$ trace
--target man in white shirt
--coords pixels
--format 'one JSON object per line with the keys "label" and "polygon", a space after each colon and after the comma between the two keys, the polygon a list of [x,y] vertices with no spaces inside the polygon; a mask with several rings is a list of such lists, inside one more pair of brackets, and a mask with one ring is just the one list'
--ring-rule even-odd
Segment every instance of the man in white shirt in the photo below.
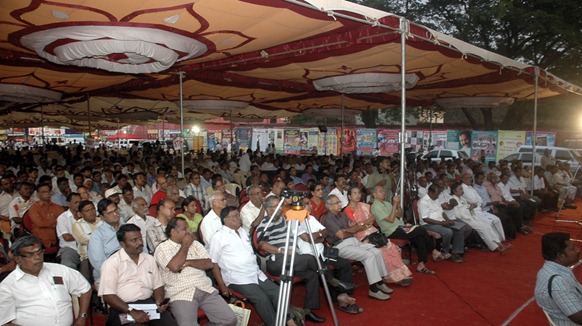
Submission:
{"label": "man in white shirt", "polygon": [[208,200],[206,190],[201,184],[201,176],[199,172],[193,171],[190,176],[190,183],[183,189],[185,196],[193,196],[199,201],[202,208],[206,209],[207,205],[206,204]]}
{"label": "man in white shirt", "polygon": [[135,215],[135,213],[132,208],[132,203],[134,198],[134,194],[131,185],[127,184],[122,188],[121,197],[118,206],[122,220],[125,222]]}
{"label": "man in white shirt", "polygon": [[153,193],[151,187],[147,183],[147,177],[145,172],[138,172],[133,175],[134,181],[134,185],[133,189],[134,193],[134,197],[140,197],[146,200],[147,203],[150,204]]}
{"label": "man in white shirt", "polygon": [[208,199],[211,206],[210,210],[203,219],[200,225],[200,232],[206,249],[209,250],[212,237],[222,226],[220,218],[220,213],[226,206],[226,199],[224,193],[218,191],[211,194]]}
{"label": "man in white shirt", "polygon": [[[142,240],[145,246],[146,244],[147,232],[148,228],[156,222],[156,220],[154,217],[147,215],[149,210],[148,208],[149,206],[146,200],[142,197],[138,197],[133,200],[132,204],[132,208],[135,213],[127,222],[129,224],[136,224],[141,230]],[[153,249],[148,248],[149,253],[153,251]]]}
{"label": "man in white shirt", "polygon": [[[240,210],[242,222],[242,226],[245,230],[245,231],[249,232],[252,227],[253,222],[255,222],[259,216],[262,217],[264,216],[264,212],[260,213],[263,208],[263,202],[264,200],[260,186],[256,185],[253,185],[248,188],[247,193],[249,200]],[[258,225],[258,221],[255,226]]]}
{"label": "man in white shirt", "polygon": [[331,195],[333,195],[337,196],[341,203],[341,209],[345,208],[348,204],[347,191],[348,184],[344,175],[338,175],[334,183],[335,184],[335,188],[329,193],[327,197]]}
{"label": "man in white shirt", "polygon": [[[34,325],[43,326],[47,325],[78,326],[86,326],[91,295],[91,286],[80,273],[63,265],[43,262],[44,252],[41,240],[33,236],[24,236],[15,241],[11,248],[13,253],[17,268],[0,283],[0,325]],[[80,296],[80,305],[78,318],[73,319],[71,295]]]}
{"label": "man in white shirt", "polygon": [[250,155],[252,152],[251,148],[250,150],[249,148],[239,159],[239,167],[241,171],[245,173],[249,172],[250,168],[252,164],[250,159]]}
{"label": "man in white shirt", "polygon": [[[440,187],[434,183],[428,189],[428,194],[419,201],[419,212],[421,219],[421,224],[428,230],[438,233],[442,235],[442,254],[453,262],[460,263],[464,261],[461,255],[464,253],[464,237],[462,227],[457,226],[458,221],[454,221],[449,218],[437,200],[440,192]],[[448,252],[453,251],[451,256]],[[451,249],[451,241],[452,243],[452,250]]]}
{"label": "man in white shirt", "polygon": [[60,248],[56,256],[60,258],[62,264],[73,269],[77,269],[80,262],[80,257],[77,251],[77,243],[73,236],[72,227],[79,217],[78,213],[78,209],[81,198],[79,194],[72,192],[67,198],[69,209],[58,216],[57,220],[56,231]]}
{"label": "man in white shirt", "polygon": [[5,177],[0,180],[1,185],[0,200],[0,224],[3,238],[7,240],[11,239],[11,223],[9,215],[9,208],[10,204],[14,198],[18,195],[14,189],[13,183],[11,177]]}
{"label": "man in white shirt", "polygon": [[27,182],[22,182],[20,188],[19,195],[10,202],[9,209],[9,215],[11,222],[11,228],[13,233],[16,233],[19,227],[21,222],[24,215],[28,210],[38,199],[37,197],[33,195],[34,191],[34,185]]}
{"label": "man in white shirt", "polygon": [[223,209],[220,216],[223,225],[219,231],[213,236],[209,254],[213,264],[213,275],[222,294],[227,297],[231,295],[230,288],[246,297],[254,306],[265,325],[276,325],[276,312],[279,295],[279,288],[275,283],[268,279],[258,266],[255,254],[252,248],[249,234],[242,227],[241,217],[235,207],[230,206]]}

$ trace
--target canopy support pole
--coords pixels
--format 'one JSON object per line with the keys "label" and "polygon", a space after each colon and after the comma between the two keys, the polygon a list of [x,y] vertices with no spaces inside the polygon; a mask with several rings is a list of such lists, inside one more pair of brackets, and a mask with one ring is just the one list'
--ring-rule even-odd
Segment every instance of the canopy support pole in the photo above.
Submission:
{"label": "canopy support pole", "polygon": [[184,130],[184,123],[183,100],[183,79],[185,75],[185,72],[180,71],[179,73],[178,71],[179,79],[180,113],[180,139],[179,143],[181,147],[180,149],[181,157],[181,169],[182,177],[185,178],[185,169],[184,164],[185,166],[184,153],[184,146],[183,142],[185,141],[185,138],[183,134]]}
{"label": "canopy support pole", "polygon": [[531,182],[530,193],[533,197],[534,188],[535,170],[536,153],[537,131],[537,121],[538,99],[538,88],[540,69],[536,65],[534,72],[534,113],[534,119],[532,139],[532,171]]}
{"label": "canopy support pole", "polygon": [[405,177],[405,171],[406,157],[405,152],[406,130],[405,121],[406,111],[406,90],[405,86],[406,82],[406,38],[409,32],[409,22],[405,18],[401,17],[400,20],[401,46],[401,131],[400,154],[400,203],[401,208],[404,209],[404,191],[405,185],[404,181]]}
{"label": "canopy support pole", "polygon": [[234,127],[234,123],[232,118],[232,114],[233,110],[231,108],[230,113],[230,138],[231,150],[229,154],[230,154],[232,158],[232,154],[234,149],[233,143],[234,145],[234,135],[233,131]]}
{"label": "canopy support pole", "polygon": [[428,145],[426,151],[427,152],[431,150],[432,142],[433,123],[433,106],[431,105],[430,109],[429,124],[430,122],[429,132],[429,136]]}
{"label": "canopy support pole", "polygon": [[91,129],[90,109],[90,105],[89,101],[90,99],[90,97],[87,93],[86,97],[87,99],[87,111],[88,129],[88,137],[91,137],[92,134]]}
{"label": "canopy support pole", "polygon": [[120,129],[120,120],[121,119],[117,118],[117,140],[118,142],[117,147],[118,151],[121,150],[120,135],[121,130]]}
{"label": "canopy support pole", "polygon": [[41,105],[41,126],[42,138],[41,136],[43,146],[46,145],[45,140],[45,136],[44,119],[44,107],[45,106]]}
{"label": "canopy support pole", "polygon": [[342,92],[341,97],[341,126],[340,145],[340,156],[343,161],[344,153],[343,149],[344,137],[344,95]]}

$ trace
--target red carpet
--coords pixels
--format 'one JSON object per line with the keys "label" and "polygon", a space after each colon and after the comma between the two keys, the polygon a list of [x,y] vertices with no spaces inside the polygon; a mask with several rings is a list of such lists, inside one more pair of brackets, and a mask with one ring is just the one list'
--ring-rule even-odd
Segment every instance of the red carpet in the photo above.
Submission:
{"label": "red carpet", "polygon": [[[364,271],[354,268],[354,279],[357,285],[355,296],[358,304],[366,310],[363,314],[352,315],[336,310],[340,325],[503,325],[523,305],[533,297],[536,273],[543,263],[540,240],[544,233],[557,231],[570,233],[572,238],[582,240],[582,226],[575,223],[558,223],[555,219],[556,213],[539,214],[534,221],[533,233],[527,236],[519,235],[517,239],[512,241],[513,247],[504,255],[472,249],[465,256],[466,263],[458,264],[448,262],[428,263],[429,268],[434,269],[438,274],[433,276],[414,273],[414,282],[407,288],[392,286],[395,291],[389,301],[378,301],[367,297],[368,288]],[[544,315],[534,300],[512,318],[508,325],[548,325]],[[560,219],[569,220],[582,219],[582,204],[578,203],[579,208],[575,210],[565,210],[560,213]],[[297,306],[302,306],[304,291],[302,285],[296,285],[293,289],[292,303]],[[327,318],[325,325],[333,325],[330,311],[322,293],[322,306],[316,313]],[[249,325],[258,325],[260,321],[254,310]],[[94,325],[104,325],[104,317],[96,316]],[[582,267],[574,270],[577,276],[582,277]],[[410,267],[415,270],[416,264]]]}

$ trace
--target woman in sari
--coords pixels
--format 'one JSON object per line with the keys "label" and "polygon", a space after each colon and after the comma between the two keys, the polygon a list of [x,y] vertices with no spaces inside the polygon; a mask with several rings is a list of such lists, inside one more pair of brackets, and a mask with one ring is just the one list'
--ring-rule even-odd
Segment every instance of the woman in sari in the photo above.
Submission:
{"label": "woman in sari", "polygon": [[318,220],[322,219],[321,218],[327,211],[325,204],[325,201],[323,197],[324,192],[323,185],[319,184],[313,184],[310,188],[310,201],[312,209],[311,214],[313,216]]}
{"label": "woman in sari", "polygon": [[[343,211],[347,217],[356,222],[367,226],[366,229],[354,234],[354,237],[363,242],[367,242],[366,236],[380,231],[373,225],[375,221],[375,217],[371,213],[370,205],[360,201],[362,194],[358,187],[351,187],[348,191],[348,198],[349,202]],[[403,286],[409,285],[412,281],[412,274],[406,265],[402,261],[400,249],[388,240],[387,245],[379,249],[382,253],[386,268],[389,274],[386,277],[386,282],[393,283]]]}

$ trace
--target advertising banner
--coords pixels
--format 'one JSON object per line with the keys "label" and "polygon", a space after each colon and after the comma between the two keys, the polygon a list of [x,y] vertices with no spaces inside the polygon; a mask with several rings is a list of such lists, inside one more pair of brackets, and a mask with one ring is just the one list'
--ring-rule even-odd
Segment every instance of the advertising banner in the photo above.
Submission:
{"label": "advertising banner", "polygon": [[390,156],[395,153],[399,153],[399,139],[398,141],[399,132],[398,130],[386,129],[379,129],[377,139],[379,154],[381,156]]}
{"label": "advertising banner", "polygon": [[498,161],[513,153],[517,152],[520,147],[525,144],[526,135],[526,131],[508,131],[498,130],[497,157],[497,161]]}
{"label": "advertising banner", "polygon": [[[555,146],[556,134],[555,132],[536,131],[536,145],[539,146],[548,146],[552,147]],[[526,141],[525,145],[533,145],[532,143],[533,131],[529,131],[527,132]]]}
{"label": "advertising banner", "polygon": [[250,149],[250,144],[252,137],[251,138],[252,133],[252,129],[248,128],[241,128],[236,130],[236,135],[237,143],[240,150],[246,151],[249,147]]}
{"label": "advertising banner", "polygon": [[480,161],[483,156],[484,158],[485,162],[496,161],[497,143],[497,131],[472,131],[472,146],[471,157],[473,160]]}
{"label": "advertising banner", "polygon": [[356,129],[352,128],[344,128],[343,131],[343,137],[341,145],[342,147],[342,154],[355,154],[357,149],[356,142]]}
{"label": "advertising banner", "polygon": [[377,134],[376,129],[368,128],[359,128],[356,130],[357,150],[357,156],[372,156],[376,150],[377,146]]}
{"label": "advertising banner", "polygon": [[327,133],[320,132],[319,136],[319,140],[318,155],[339,155],[339,151],[338,128],[327,128]]}

